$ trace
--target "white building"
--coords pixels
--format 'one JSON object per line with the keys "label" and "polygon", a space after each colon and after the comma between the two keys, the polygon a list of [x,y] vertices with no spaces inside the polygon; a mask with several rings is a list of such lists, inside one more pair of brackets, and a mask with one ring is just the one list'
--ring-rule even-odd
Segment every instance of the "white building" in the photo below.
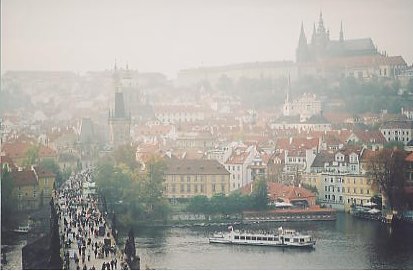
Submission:
{"label": "white building", "polygon": [[251,171],[249,167],[251,165],[254,158],[257,152],[254,145],[247,148],[243,147],[238,147],[233,151],[231,155],[228,159],[224,164],[225,168],[230,172],[230,191],[238,189],[252,182]]}
{"label": "white building", "polygon": [[388,142],[392,141],[396,141],[401,142],[405,145],[411,140],[412,140],[413,126],[413,121],[398,121],[394,120],[396,121],[390,121],[386,122],[381,126],[380,131]]}

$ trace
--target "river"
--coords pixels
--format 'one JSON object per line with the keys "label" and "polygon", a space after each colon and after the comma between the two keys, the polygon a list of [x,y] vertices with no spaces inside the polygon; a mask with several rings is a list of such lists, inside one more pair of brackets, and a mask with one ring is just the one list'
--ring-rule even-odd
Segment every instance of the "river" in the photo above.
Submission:
{"label": "river", "polygon": [[275,229],[280,226],[292,228],[310,233],[314,236],[317,242],[316,248],[312,250],[304,249],[225,245],[208,243],[208,235],[217,230],[226,231],[226,226],[211,228],[142,228],[137,230],[135,234],[137,252],[141,259],[141,268],[166,269],[413,269],[413,226],[390,226],[376,222],[359,219],[343,213],[338,213],[336,221],[323,222],[262,223],[248,226],[249,229]]}
{"label": "river", "polygon": [[[180,228],[141,228],[136,230],[135,237],[137,252],[141,259],[141,268],[166,269],[324,269],[413,269],[413,226],[391,226],[376,222],[355,218],[348,214],[338,213],[336,221],[318,222],[262,223],[243,227],[254,230],[261,229],[275,229],[281,226],[311,233],[317,241],[316,248],[312,250],[287,248],[221,245],[208,243],[208,236],[215,231],[227,231],[227,226],[208,228],[204,227]],[[6,255],[10,263],[3,268],[10,269],[21,269],[21,248],[25,244],[24,237],[19,235],[7,236],[2,235],[4,243],[8,244],[11,250]]]}

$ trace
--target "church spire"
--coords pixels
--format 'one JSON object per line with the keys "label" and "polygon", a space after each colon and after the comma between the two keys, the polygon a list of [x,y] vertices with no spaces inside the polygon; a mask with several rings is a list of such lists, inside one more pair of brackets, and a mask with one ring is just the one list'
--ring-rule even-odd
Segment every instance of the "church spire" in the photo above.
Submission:
{"label": "church spire", "polygon": [[313,31],[311,41],[312,44],[314,44],[316,39],[316,25],[314,21],[313,26]]}
{"label": "church spire", "polygon": [[340,38],[339,39],[341,42],[344,41],[343,26],[342,22],[341,20],[340,33]]}
{"label": "church spire", "polygon": [[304,30],[303,23],[303,21],[301,25],[301,30],[299,40],[299,48],[303,46],[303,45],[305,46],[307,45],[307,41]]}
{"label": "church spire", "polygon": [[325,33],[325,30],[322,16],[322,12],[320,10],[320,15],[319,19],[317,32],[321,34],[321,33]]}

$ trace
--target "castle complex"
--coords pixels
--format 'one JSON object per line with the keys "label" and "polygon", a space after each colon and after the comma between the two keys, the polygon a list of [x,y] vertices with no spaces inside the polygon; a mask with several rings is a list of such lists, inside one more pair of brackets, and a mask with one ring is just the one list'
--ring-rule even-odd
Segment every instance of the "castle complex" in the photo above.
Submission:
{"label": "castle complex", "polygon": [[270,79],[287,78],[289,75],[293,81],[303,76],[309,76],[338,79],[345,77],[352,77],[364,80],[370,80],[374,78],[397,78],[402,75],[408,66],[402,56],[389,56],[385,53],[379,53],[371,38],[351,39],[345,39],[342,23],[340,29],[338,41],[330,39],[330,32],[324,25],[324,21],[321,12],[318,23],[313,25],[313,32],[310,41],[308,41],[304,31],[304,26],[302,22],[296,52],[296,62],[290,61],[274,61],[246,63],[213,67],[201,67],[182,70],[178,73],[178,77],[176,83],[177,86],[194,85],[200,82],[207,81],[212,84],[216,84],[221,78],[227,78],[235,82],[242,77],[253,79],[260,79],[265,78]]}
{"label": "castle complex", "polygon": [[371,38],[353,39],[344,40],[343,24],[341,26],[339,36],[339,40],[331,40],[329,30],[326,30],[321,13],[320,14],[317,29],[315,23],[313,26],[313,31],[310,44],[309,42],[308,44],[304,29],[303,23],[302,22],[298,46],[296,53],[296,62],[298,63],[310,61],[316,61],[322,59],[336,57],[370,56],[379,55],[375,46]]}

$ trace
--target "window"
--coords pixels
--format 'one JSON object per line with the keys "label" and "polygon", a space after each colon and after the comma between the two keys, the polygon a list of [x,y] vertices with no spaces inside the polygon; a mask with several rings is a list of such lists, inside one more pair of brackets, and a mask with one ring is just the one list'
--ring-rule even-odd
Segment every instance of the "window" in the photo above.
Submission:
{"label": "window", "polygon": [[175,193],[176,191],[176,185],[174,184],[172,184],[172,192]]}
{"label": "window", "polygon": [[182,183],[180,186],[180,192],[184,192],[184,185]]}
{"label": "window", "polygon": [[201,184],[201,193],[204,193],[204,184]]}
{"label": "window", "polygon": [[239,240],[240,238],[240,236],[235,236],[235,238],[234,236],[235,240]]}
{"label": "window", "polygon": [[246,236],[246,240],[251,240],[251,236]]}
{"label": "window", "polygon": [[181,182],[184,182],[184,176],[181,176],[180,178]]}
{"label": "window", "polygon": [[189,184],[187,184],[187,191],[188,193],[191,192],[191,185]]}
{"label": "window", "polygon": [[225,185],[223,183],[221,186],[221,192],[225,192]]}
{"label": "window", "polygon": [[197,193],[198,193],[198,186],[196,183],[194,186],[194,192]]}
{"label": "window", "polygon": [[216,192],[216,188],[215,184],[212,184],[212,192]]}
{"label": "window", "polygon": [[191,177],[189,176],[187,176],[187,182],[190,182],[191,181]]}

